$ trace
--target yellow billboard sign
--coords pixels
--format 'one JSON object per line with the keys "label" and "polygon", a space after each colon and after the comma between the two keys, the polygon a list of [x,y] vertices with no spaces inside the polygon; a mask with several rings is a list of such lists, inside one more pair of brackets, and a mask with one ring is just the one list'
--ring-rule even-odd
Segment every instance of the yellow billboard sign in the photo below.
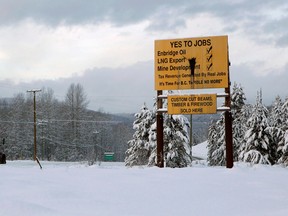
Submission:
{"label": "yellow billboard sign", "polygon": [[217,98],[216,94],[194,94],[192,95],[169,95],[167,99],[168,99],[168,114],[215,114],[217,110]]}
{"label": "yellow billboard sign", "polygon": [[228,36],[212,36],[210,37],[192,38],[165,40],[155,40],[155,61],[154,65],[155,73],[155,90],[195,89],[214,88],[224,88],[228,87]]}

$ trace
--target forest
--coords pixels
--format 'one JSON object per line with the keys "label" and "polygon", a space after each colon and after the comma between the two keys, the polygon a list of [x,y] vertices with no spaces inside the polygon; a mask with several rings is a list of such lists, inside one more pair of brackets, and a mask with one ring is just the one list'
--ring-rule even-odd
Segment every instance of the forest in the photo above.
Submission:
{"label": "forest", "polygon": [[[43,87],[40,92],[36,92],[36,119],[37,155],[40,160],[67,161],[87,161],[92,162],[104,160],[103,155],[106,152],[114,152],[114,161],[124,161],[126,151],[128,147],[128,141],[133,138],[133,122],[135,119],[134,113],[130,114],[110,114],[103,111],[95,111],[87,109],[89,101],[83,86],[79,84],[71,84],[67,91],[64,101],[60,101],[56,99],[53,89]],[[11,98],[0,98],[0,150],[6,154],[7,160],[32,159],[34,152],[34,126],[33,93],[29,92],[25,93],[19,93]],[[193,125],[194,143],[198,143],[207,139],[207,131],[211,117],[210,115],[206,116],[195,115],[193,118]]]}
{"label": "forest", "polygon": [[[52,89],[43,87],[40,92],[36,94],[36,111],[37,119],[36,123],[37,151],[38,158],[42,160],[65,161],[87,161],[93,163],[104,160],[104,153],[114,153],[113,161],[125,161],[126,166],[143,165],[155,166],[156,154],[156,107],[150,109],[144,105],[137,114],[115,115],[87,109],[89,101],[82,85],[73,83],[69,86],[64,101],[57,100]],[[288,165],[288,97],[284,101],[277,95],[274,103],[267,108],[262,102],[262,92],[258,92],[255,104],[246,104],[243,88],[235,83],[232,90],[231,99],[231,110],[233,118],[233,139],[234,161],[268,164],[281,164]],[[192,121],[193,135],[193,142],[190,142],[190,116],[180,115],[164,115],[164,145],[166,166],[175,167],[182,167],[189,166],[193,158],[191,154],[191,146],[204,141],[208,140],[208,164],[212,166],[224,166],[226,161],[225,156],[225,128],[223,112],[216,115],[193,115]],[[8,160],[24,160],[33,158],[34,144],[33,93],[18,93],[12,98],[0,98],[0,152],[4,152]]]}
{"label": "forest", "polygon": [[[42,88],[40,92],[36,92],[36,121],[37,153],[37,157],[42,160],[69,161],[81,161],[83,160],[93,162],[103,160],[103,154],[106,152],[114,152],[114,160],[123,161],[127,147],[127,141],[132,137],[131,118],[133,115],[126,117],[117,116],[98,111],[88,110],[87,106],[89,102],[84,89],[82,85],[72,83],[68,89],[64,101],[60,101],[55,98],[53,89],[47,88]],[[0,137],[1,139],[0,150],[6,154],[7,160],[33,159],[34,143],[34,107],[33,93],[19,93],[12,98],[0,99]]]}
{"label": "forest", "polygon": [[[232,127],[233,133],[233,153],[234,161],[239,161],[257,164],[265,164],[269,165],[280,164],[288,167],[288,96],[284,101],[277,95],[272,105],[267,107],[263,104],[262,99],[263,97],[261,89],[257,93],[256,102],[253,104],[245,104],[246,97],[242,87],[234,83],[233,90],[231,97],[231,111],[233,119]],[[225,129],[224,116],[222,112],[220,119],[210,125],[208,132],[208,163],[212,166],[220,165],[221,166],[225,165]]]}
{"label": "forest", "polygon": [[[262,91],[260,90],[257,95],[255,104],[245,104],[246,98],[242,86],[235,83],[231,95],[231,105],[233,140],[233,157],[235,162],[239,161],[257,164],[267,164],[272,165],[277,164],[288,165],[288,96],[284,101],[277,95],[274,102],[268,109],[262,102]],[[156,147],[156,115],[155,108],[151,110],[144,106],[141,111],[135,115],[136,119],[133,126],[135,131],[132,139],[128,143],[128,148],[125,160],[126,166],[145,165],[155,166],[156,162],[155,157]],[[190,165],[193,158],[191,152],[192,143],[190,141],[189,131],[190,123],[186,116],[181,115],[177,116],[164,115],[164,160],[167,167],[185,167]],[[209,166],[226,166],[225,123],[223,111],[218,118],[211,121],[209,125],[207,141],[208,143],[208,150],[207,161]]]}

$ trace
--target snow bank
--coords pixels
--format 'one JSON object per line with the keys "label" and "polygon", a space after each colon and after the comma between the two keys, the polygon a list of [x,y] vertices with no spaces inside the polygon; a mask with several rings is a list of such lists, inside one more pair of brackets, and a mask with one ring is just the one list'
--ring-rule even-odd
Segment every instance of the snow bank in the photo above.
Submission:
{"label": "snow bank", "polygon": [[227,169],[223,167],[216,167],[196,166],[179,169],[140,168],[142,167],[127,168],[121,163],[103,163],[99,165],[89,166],[79,163],[68,163],[42,162],[43,170],[33,161],[8,161],[6,165],[0,165],[0,215],[15,216],[23,215],[36,216],[47,215],[59,216],[122,215],[182,215],[209,216],[213,215],[230,216],[268,215],[279,216],[288,215],[288,198],[287,194],[288,188],[288,170],[284,168],[258,165],[252,167],[245,164],[236,164],[233,169]]}
{"label": "snow bank", "polygon": [[207,149],[208,151],[207,146],[208,144],[206,140],[205,142],[198,144],[192,147],[192,153],[193,157],[205,159],[203,160],[207,160]]}

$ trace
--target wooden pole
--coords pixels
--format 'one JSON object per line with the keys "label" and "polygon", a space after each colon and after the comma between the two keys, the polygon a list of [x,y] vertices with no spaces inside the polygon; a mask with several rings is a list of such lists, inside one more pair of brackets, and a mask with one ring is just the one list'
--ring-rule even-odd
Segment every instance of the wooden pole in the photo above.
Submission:
{"label": "wooden pole", "polygon": [[40,92],[42,90],[38,89],[36,90],[29,90],[26,92],[33,92],[34,99],[33,97],[34,105],[34,154],[33,158],[35,162],[37,159],[37,150],[36,135],[36,125],[37,127],[36,122],[36,92]]}
{"label": "wooden pole", "polygon": [[193,133],[192,122],[193,124],[192,113],[190,116],[190,151],[192,161],[193,159],[193,154],[192,150],[193,144]]}
{"label": "wooden pole", "polygon": [[232,122],[231,105],[230,88],[231,82],[230,84],[229,66],[228,67],[228,88],[225,88],[225,93],[227,93],[229,95],[225,97],[225,106],[230,108],[230,110],[229,111],[225,111],[225,133],[226,151],[226,168],[232,168],[233,166],[233,139]]}
{"label": "wooden pole", "polygon": [[36,136],[36,125],[37,127],[36,122],[36,93],[34,90],[33,94],[34,92],[34,160],[38,159],[36,158],[37,156],[37,151]]}
{"label": "wooden pole", "polygon": [[158,97],[160,95],[162,95],[162,90],[158,91],[157,92],[157,112],[156,116],[157,134],[157,166],[161,168],[165,167],[164,166],[164,153],[163,149],[164,143],[163,124],[163,115],[161,111],[159,111],[163,106],[163,104],[162,99]]}

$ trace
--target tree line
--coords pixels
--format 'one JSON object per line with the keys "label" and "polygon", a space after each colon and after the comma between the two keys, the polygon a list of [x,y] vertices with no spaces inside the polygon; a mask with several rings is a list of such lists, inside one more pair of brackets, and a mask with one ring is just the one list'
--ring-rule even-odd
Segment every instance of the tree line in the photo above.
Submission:
{"label": "tree line", "polygon": [[[233,120],[233,155],[234,161],[241,161],[256,164],[267,164],[271,165],[278,164],[288,165],[288,96],[284,101],[277,95],[274,102],[271,107],[266,107],[262,102],[262,94],[261,90],[258,92],[255,104],[245,104],[246,97],[242,87],[234,83],[233,90],[231,97],[231,109]],[[222,114],[219,120],[211,124],[208,131],[208,164],[212,166],[221,165],[225,165],[226,158],[225,151],[225,128],[224,115]]]}
{"label": "tree line", "polygon": [[[140,111],[136,113],[132,129],[131,122],[121,117],[87,109],[89,102],[83,87],[79,84],[71,84],[68,89],[64,100],[60,101],[55,98],[53,89],[43,87],[41,93],[36,95],[37,111],[37,156],[44,160],[71,161],[80,161],[87,160],[93,163],[102,160],[104,152],[114,152],[116,161],[125,161],[126,166],[143,165],[156,166],[156,103],[151,111],[144,104]],[[259,91],[254,105],[245,103],[246,98],[242,86],[235,83],[231,95],[231,109],[233,120],[233,139],[234,161],[241,161],[253,163],[272,164],[281,164],[288,165],[288,98],[283,101],[278,95],[272,106],[266,107],[262,102],[262,95]],[[0,151],[5,152],[8,160],[27,159],[32,159],[34,149],[33,142],[34,135],[33,130],[33,94],[20,93],[9,99],[0,99]],[[190,123],[185,115],[164,115],[164,157],[166,167],[185,167],[190,165],[192,161],[189,131]],[[226,161],[225,148],[225,131],[224,116],[222,112],[219,119],[211,122],[208,131],[208,164],[212,166],[225,165]],[[197,135],[204,137],[203,133]]]}
{"label": "tree line", "polygon": [[[82,85],[72,83],[68,89],[64,101],[57,100],[54,95],[54,91],[50,88],[42,88],[40,92],[36,94],[37,133],[37,156],[41,159],[46,160],[69,161],[74,161],[87,160],[93,162],[103,160],[103,156],[104,152],[115,152],[115,160],[123,161],[125,152],[127,148],[127,141],[131,135],[131,125],[123,118],[101,112],[98,112],[87,109],[89,102],[86,94]],[[33,104],[33,94],[25,93],[19,93],[12,98],[6,99],[0,99],[0,134],[2,150],[5,152],[8,160],[27,159],[32,159],[34,148],[33,141],[34,137]]]}
{"label": "tree line", "polygon": [[[261,91],[258,93],[255,105],[245,103],[246,98],[242,86],[235,83],[231,95],[231,110],[233,121],[232,125],[233,135],[233,155],[234,161],[240,161],[253,163],[270,164],[281,164],[288,165],[288,96],[284,102],[277,96],[272,106],[268,108],[262,103],[262,95]],[[126,166],[133,166],[137,165],[152,166],[156,165],[156,104],[151,111],[144,105],[139,113],[135,113],[135,120],[133,126],[134,132],[133,137],[128,143],[128,149],[126,152],[125,162]],[[185,115],[164,115],[164,159],[166,167],[185,167],[191,165],[192,158],[191,153],[191,146],[189,132],[190,123]],[[207,158],[209,166],[226,166],[225,122],[223,112],[218,120],[213,120],[210,124],[208,131],[208,153]]]}

